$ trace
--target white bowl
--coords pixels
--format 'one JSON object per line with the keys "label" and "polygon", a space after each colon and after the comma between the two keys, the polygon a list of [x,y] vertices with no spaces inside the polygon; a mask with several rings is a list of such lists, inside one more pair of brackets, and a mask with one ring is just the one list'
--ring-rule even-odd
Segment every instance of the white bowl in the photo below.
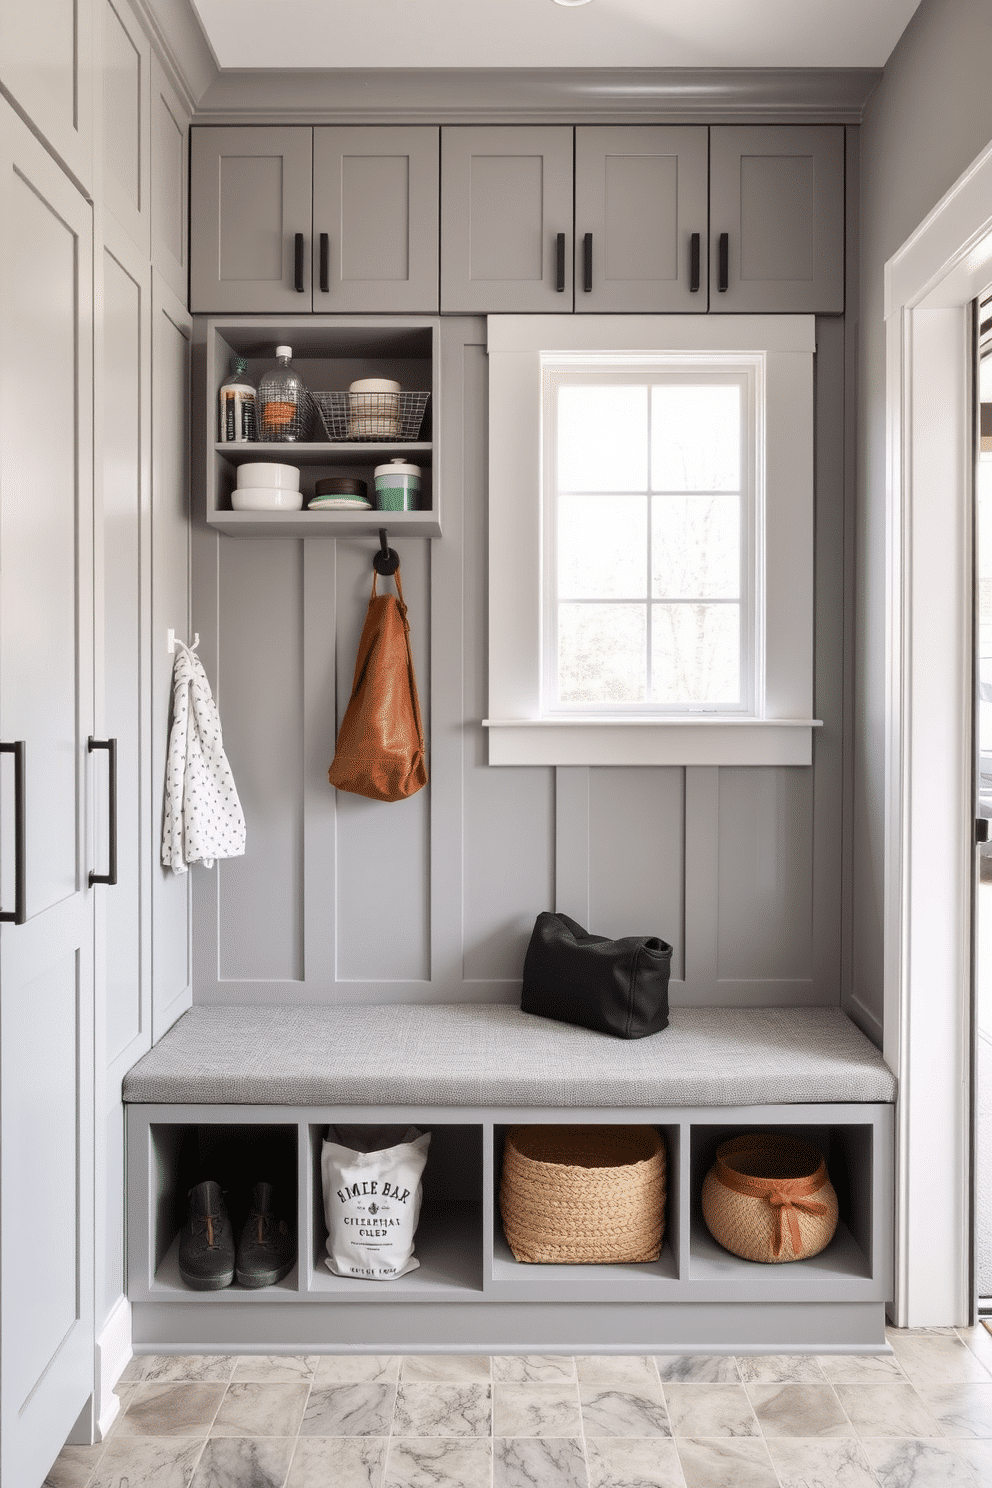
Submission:
{"label": "white bowl", "polygon": [[241,465],[238,470],[237,487],[242,490],[252,488],[282,489],[286,491],[299,491],[301,474],[299,468],[288,464],[261,462]]}
{"label": "white bowl", "polygon": [[303,501],[302,491],[296,490],[287,490],[275,487],[252,486],[247,488],[236,488],[232,493],[232,508],[238,511],[258,511],[265,510],[296,511],[302,509]]}

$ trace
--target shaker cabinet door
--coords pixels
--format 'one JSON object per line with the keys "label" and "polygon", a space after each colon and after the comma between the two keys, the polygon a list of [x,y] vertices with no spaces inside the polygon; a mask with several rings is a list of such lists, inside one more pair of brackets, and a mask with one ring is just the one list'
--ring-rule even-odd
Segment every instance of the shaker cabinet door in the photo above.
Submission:
{"label": "shaker cabinet door", "polygon": [[838,126],[714,126],[711,130],[711,310],[725,313],[762,311],[840,313],[844,310],[844,129]]}
{"label": "shaker cabinet door", "polygon": [[575,310],[580,311],[633,312],[705,312],[707,308],[708,137],[706,126],[580,127],[576,131],[575,208]]}
{"label": "shaker cabinet door", "polygon": [[312,283],[313,309],[318,312],[436,313],[438,306],[438,268],[439,128],[413,125],[409,127],[318,127],[314,129]]}
{"label": "shaker cabinet door", "polygon": [[442,131],[441,310],[448,312],[565,312],[573,309],[573,129],[569,126],[525,127],[444,127]]}
{"label": "shaker cabinet door", "polygon": [[94,794],[106,777],[106,755],[90,755],[86,742],[93,733],[93,585],[92,208],[6,103],[0,102],[0,343],[8,353],[0,363],[0,734],[4,746],[24,741],[23,773],[18,791],[16,757],[0,755],[0,903],[6,922],[0,925],[0,1125],[3,1135],[0,1193],[0,1481],[11,1487],[40,1484],[93,1390],[94,1336],[93,1059],[94,893],[87,879],[106,847],[107,815],[97,822]]}
{"label": "shaker cabinet door", "polygon": [[310,253],[312,226],[312,128],[300,126],[272,127],[193,127],[191,132],[191,218],[192,222],[190,307],[193,312],[306,312],[312,310]]}

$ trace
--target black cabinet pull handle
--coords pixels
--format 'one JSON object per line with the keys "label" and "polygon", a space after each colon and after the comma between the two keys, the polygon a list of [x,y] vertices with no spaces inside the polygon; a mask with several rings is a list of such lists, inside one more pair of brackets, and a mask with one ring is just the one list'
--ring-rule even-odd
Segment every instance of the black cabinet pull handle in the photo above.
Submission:
{"label": "black cabinet pull handle", "polygon": [[8,743],[0,743],[0,753],[9,753],[14,755],[14,782],[15,886],[14,890],[15,906],[13,910],[0,912],[0,922],[23,924],[26,920],[26,833],[25,798],[25,740]]}
{"label": "black cabinet pull handle", "polygon": [[329,235],[322,232],[319,236],[319,285],[321,292],[329,293]]}
{"label": "black cabinet pull handle", "polygon": [[556,291],[562,293],[565,289],[565,233],[558,233],[556,239]]}
{"label": "black cabinet pull handle", "polygon": [[298,293],[304,293],[304,282],[303,278],[304,266],[304,237],[303,233],[296,233],[295,238],[295,288]]}
{"label": "black cabinet pull handle", "polygon": [[592,233],[585,233],[583,243],[583,271],[584,279],[583,284],[584,292],[591,292],[593,287],[592,278],[592,257],[593,237]]}
{"label": "black cabinet pull handle", "polygon": [[718,292],[727,292],[729,284],[729,233],[722,233],[719,237],[719,259]]}
{"label": "black cabinet pull handle", "polygon": [[88,741],[88,752],[105,749],[108,753],[109,817],[108,824],[108,872],[102,875],[90,870],[88,881],[91,886],[96,884],[117,885],[117,742],[115,738],[99,740],[89,736]]}
{"label": "black cabinet pull handle", "polygon": [[700,235],[697,231],[691,235],[690,244],[690,292],[695,293],[700,290]]}

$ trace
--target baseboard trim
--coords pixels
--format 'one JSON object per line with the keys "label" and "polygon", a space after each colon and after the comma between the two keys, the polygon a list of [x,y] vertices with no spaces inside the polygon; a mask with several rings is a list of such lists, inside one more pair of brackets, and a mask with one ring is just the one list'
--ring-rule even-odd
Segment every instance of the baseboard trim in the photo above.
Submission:
{"label": "baseboard trim", "polygon": [[120,1400],[114,1388],[133,1356],[131,1305],[126,1298],[120,1297],[108,1316],[96,1340],[95,1377],[97,1385],[95,1407],[95,1434],[97,1442],[104,1440],[120,1410]]}

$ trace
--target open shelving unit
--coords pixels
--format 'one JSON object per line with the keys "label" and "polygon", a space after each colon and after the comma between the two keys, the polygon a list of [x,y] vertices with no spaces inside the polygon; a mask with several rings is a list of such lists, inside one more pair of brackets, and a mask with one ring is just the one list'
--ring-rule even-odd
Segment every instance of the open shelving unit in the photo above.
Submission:
{"label": "open shelving unit", "polygon": [[[206,446],[206,521],[214,529],[238,537],[368,536],[384,526],[403,536],[440,537],[440,494],[435,478],[435,449],[439,433],[439,319],[407,317],[402,319],[310,317],[219,317],[207,319],[204,381]],[[247,358],[249,376],[256,387],[264,371],[274,363],[277,344],[291,344],[294,364],[310,391],[344,391],[359,377],[387,377],[399,382],[404,390],[429,392],[426,413],[417,440],[335,441],[328,439],[315,408],[311,442],[227,443],[217,441],[219,393],[234,354]],[[374,510],[307,510],[317,480],[329,475],[355,476],[367,482],[372,500],[374,467],[399,456],[422,468],[420,510],[405,512],[382,512]],[[230,502],[240,465],[262,460],[299,466],[304,502],[302,511],[234,511]]]}
{"label": "open shelving unit", "polygon": [[[693,1110],[475,1110],[467,1108],[384,1108],[374,1124],[414,1124],[433,1133],[416,1244],[419,1268],[391,1282],[335,1277],[324,1264],[326,1234],[320,1171],[321,1144],[327,1124],[364,1122],[365,1108],[310,1109],[257,1106],[128,1106],[129,1288],[139,1346],[208,1348],[231,1342],[230,1303],[242,1302],[237,1342],[259,1348],[372,1346],[396,1348],[467,1347],[537,1351],[685,1347],[702,1344],[717,1315],[724,1345],[748,1348],[770,1329],[769,1345],[863,1348],[884,1346],[884,1304],[892,1291],[893,1106],[853,1104]],[[560,1122],[654,1124],[665,1136],[667,1155],[666,1229],[661,1257],[654,1263],[609,1265],[538,1265],[516,1262],[503,1235],[498,1198],[502,1148],[508,1126]],[[754,1264],[730,1255],[711,1238],[702,1219],[699,1194],[718,1142],[731,1133],[780,1129],[819,1146],[838,1194],[841,1221],[830,1245],[817,1258],[779,1265]],[[267,1177],[292,1192],[297,1225],[298,1265],[276,1288],[198,1293],[184,1288],[174,1259],[185,1194],[192,1181],[225,1175],[205,1170],[213,1154],[237,1147],[241,1133],[241,1172],[252,1171],[265,1151],[282,1153],[283,1174]]]}

